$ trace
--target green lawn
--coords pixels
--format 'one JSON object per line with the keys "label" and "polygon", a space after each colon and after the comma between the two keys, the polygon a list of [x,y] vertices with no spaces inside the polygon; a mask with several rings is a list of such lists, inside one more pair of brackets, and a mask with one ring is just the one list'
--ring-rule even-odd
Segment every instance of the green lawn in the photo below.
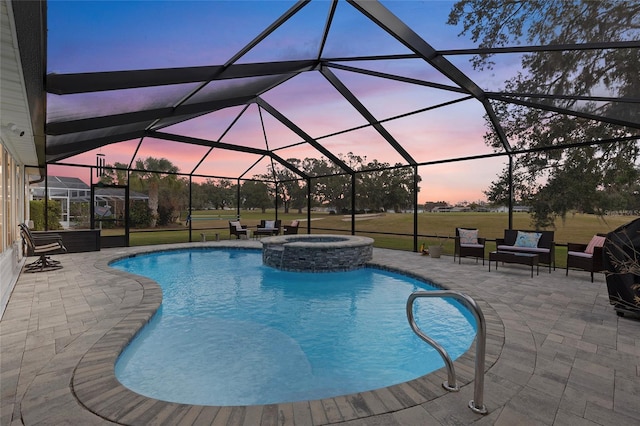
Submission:
{"label": "green lawn", "polygon": [[[453,237],[457,226],[478,228],[480,236],[490,239],[502,237],[504,229],[508,227],[508,214],[502,213],[447,212],[449,213],[422,213],[418,215],[418,243],[432,244],[438,242],[437,235],[444,244],[444,255],[453,255]],[[371,237],[376,241],[374,246],[413,251],[413,214],[379,214],[358,216],[355,225],[356,234]],[[608,232],[636,218],[631,216],[608,216],[604,217],[582,214],[574,214],[556,223],[555,233],[557,266],[561,267],[565,265],[566,247],[561,246],[569,242],[588,242],[594,234]],[[235,216],[235,211],[195,211],[192,216],[203,218],[192,221],[192,241],[200,241],[202,232],[208,241],[213,240],[217,232],[221,239],[229,239],[228,224],[229,217]],[[189,242],[188,229],[183,224],[177,227],[150,232],[131,232],[130,241],[131,246],[184,242]],[[332,214],[312,212],[311,233],[339,233],[349,234],[351,230],[350,217]],[[274,210],[263,213],[256,211],[241,211],[241,222],[254,229],[261,219],[273,220],[276,216]],[[307,218],[306,213],[278,213],[278,218],[286,224],[295,219],[302,220],[300,232],[306,234]],[[515,213],[513,217],[513,229],[532,229],[530,216],[526,213]],[[487,242],[487,252],[495,249],[495,243]]]}

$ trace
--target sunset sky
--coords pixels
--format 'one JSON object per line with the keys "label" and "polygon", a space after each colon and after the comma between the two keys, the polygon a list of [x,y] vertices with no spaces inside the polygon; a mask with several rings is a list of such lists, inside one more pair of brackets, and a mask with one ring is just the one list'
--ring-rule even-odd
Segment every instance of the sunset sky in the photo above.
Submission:
{"label": "sunset sky", "polygon": [[[295,3],[290,1],[69,1],[49,0],[48,5],[48,73],[73,73],[213,65],[222,65]],[[263,94],[262,98],[335,154],[354,154],[392,164],[406,162],[376,131],[369,127],[329,137],[325,136],[363,125],[367,122],[333,87],[319,72],[306,72]],[[384,122],[384,126],[418,163],[424,163],[492,153],[482,137],[487,130],[481,104],[473,99]],[[222,135],[241,111],[240,106],[216,112],[161,130],[167,132],[251,147],[278,149],[300,142],[300,137],[252,104],[222,139]],[[334,73],[379,121],[463,98],[461,94],[333,69]],[[137,89],[74,95],[48,95],[48,121],[83,118],[169,106],[177,94],[188,92],[193,84]],[[484,200],[483,193],[501,170],[507,157],[486,159],[419,167],[422,182],[419,202],[443,200],[450,202]],[[238,63],[264,62],[274,60],[308,59],[316,56],[320,37],[330,3],[323,0],[314,0],[285,24],[239,59]],[[146,138],[135,158],[166,157],[183,172],[215,176],[244,177],[265,173],[269,161],[252,155],[214,149],[198,169],[193,170],[209,148]],[[340,2],[322,57],[364,56],[411,53],[406,48],[346,2]],[[435,49],[452,49],[475,46],[467,39],[459,36],[460,29],[445,24],[453,1],[382,1],[385,6]],[[486,72],[473,71],[468,57],[462,55],[448,58],[484,90],[499,90],[507,78],[519,71],[520,55],[502,55],[495,70]],[[454,85],[423,60],[349,62],[345,65]],[[131,162],[138,140],[122,142],[66,159],[65,163],[94,165],[96,152],[105,154],[107,163]],[[307,144],[276,151],[283,158],[319,157],[319,153]],[[221,81],[203,91],[229,90],[236,81]],[[51,166],[49,173],[55,175],[78,175],[67,167]],[[83,170],[78,176],[88,182],[90,172]]]}

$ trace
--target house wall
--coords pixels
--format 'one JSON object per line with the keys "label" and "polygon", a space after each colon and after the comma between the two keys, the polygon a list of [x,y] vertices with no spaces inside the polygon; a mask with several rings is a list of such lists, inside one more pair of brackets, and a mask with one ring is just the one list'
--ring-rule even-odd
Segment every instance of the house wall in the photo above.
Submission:
{"label": "house wall", "polygon": [[17,242],[10,247],[4,250],[0,255],[0,319],[3,315],[11,294],[19,276],[23,263],[20,249]]}
{"label": "house wall", "polygon": [[[40,174],[33,124],[44,126],[44,93],[37,92],[42,84],[42,64],[32,58],[39,58],[41,45],[25,49],[25,57],[29,66],[23,68],[23,62],[18,41],[16,22],[14,18],[14,7],[19,5],[23,12],[22,26],[30,26],[28,34],[38,41],[45,40],[39,37],[41,33],[38,18],[43,6],[42,2],[21,2],[4,0],[0,2],[0,49],[2,53],[0,80],[0,318],[2,317],[26,259],[22,255],[22,243],[18,224],[28,219],[28,211],[26,207],[28,177],[27,166],[34,171],[30,178],[37,178]],[[29,88],[33,96],[33,102],[29,102],[25,80],[25,69],[31,75]],[[34,117],[30,116],[33,109],[29,108],[33,105]],[[30,41],[29,37],[22,37],[26,41]]]}

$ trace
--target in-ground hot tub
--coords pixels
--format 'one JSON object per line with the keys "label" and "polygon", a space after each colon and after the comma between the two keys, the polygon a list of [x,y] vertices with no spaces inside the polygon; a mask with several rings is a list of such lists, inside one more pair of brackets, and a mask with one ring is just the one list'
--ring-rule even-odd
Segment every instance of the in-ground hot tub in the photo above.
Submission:
{"label": "in-ground hot tub", "polygon": [[263,264],[279,269],[289,271],[319,272],[346,271],[359,268],[372,259],[373,244],[374,240],[367,237],[319,234],[311,235],[287,235],[262,238],[263,249],[262,254]]}

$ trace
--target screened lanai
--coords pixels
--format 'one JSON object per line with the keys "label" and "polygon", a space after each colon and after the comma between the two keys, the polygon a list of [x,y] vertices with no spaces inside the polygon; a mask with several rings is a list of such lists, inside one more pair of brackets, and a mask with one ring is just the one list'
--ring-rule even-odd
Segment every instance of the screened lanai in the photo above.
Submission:
{"label": "screened lanai", "polygon": [[[567,2],[576,14],[563,16],[551,2],[533,2],[526,6],[512,4],[483,8],[483,2],[344,1],[64,2],[43,3],[43,32],[46,36],[46,119],[43,149],[47,175],[76,176],[92,186],[111,173],[111,183],[130,185],[131,175],[177,176],[184,184],[178,219],[202,208],[217,210],[211,218],[241,217],[251,182],[263,182],[269,197],[269,216],[296,210],[312,233],[314,210],[347,215],[339,232],[364,232],[356,213],[393,212],[414,215],[411,229],[365,230],[369,234],[402,234],[411,242],[406,248],[416,250],[426,204],[435,202],[483,204],[499,176],[506,176],[504,228],[511,227],[518,183],[515,164],[547,160],[529,183],[540,186],[575,149],[593,149],[594,157],[637,155],[640,124],[640,89],[636,80],[628,79],[640,63],[639,6],[633,2],[603,3],[601,8],[581,2]],[[196,185],[225,183],[236,199],[234,203],[195,205]],[[404,188],[402,200],[376,200],[373,194],[391,192],[375,179]],[[174,168],[153,170],[148,158],[168,160]],[[334,185],[337,176],[339,193],[331,198],[317,193]],[[491,36],[492,16],[505,24]],[[306,203],[293,205],[294,192],[302,193]],[[593,19],[605,10],[599,25]]]}

